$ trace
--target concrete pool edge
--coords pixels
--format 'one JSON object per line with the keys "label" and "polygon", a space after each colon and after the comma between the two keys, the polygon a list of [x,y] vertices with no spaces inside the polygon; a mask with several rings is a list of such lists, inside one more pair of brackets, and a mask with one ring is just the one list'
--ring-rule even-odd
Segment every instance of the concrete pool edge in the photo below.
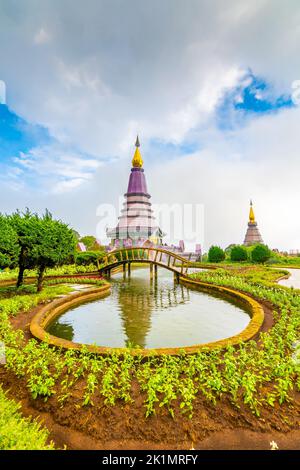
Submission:
{"label": "concrete pool edge", "polygon": [[251,319],[246,328],[236,335],[212,342],[206,343],[202,343],[185,347],[168,348],[146,349],[134,349],[106,347],[73,342],[49,334],[46,329],[53,320],[60,315],[71,308],[91,300],[102,298],[110,294],[110,284],[97,288],[90,289],[84,292],[77,292],[62,298],[53,301],[39,310],[33,318],[30,325],[31,334],[36,338],[53,346],[69,349],[81,350],[83,347],[90,352],[105,355],[116,353],[122,354],[127,353],[135,356],[178,355],[183,351],[187,354],[193,354],[203,350],[209,350],[237,345],[242,342],[252,339],[257,335],[261,328],[264,321],[264,311],[262,306],[255,300],[246,294],[240,292],[229,288],[185,278],[180,278],[181,283],[191,285],[196,288],[198,287],[227,294],[243,303],[246,307]]}
{"label": "concrete pool edge", "polygon": [[30,324],[30,333],[36,338],[49,344],[60,347],[77,349],[82,348],[82,344],[72,342],[49,334],[46,329],[53,320],[67,310],[90,300],[103,298],[110,294],[111,290],[111,285],[107,283],[103,286],[89,289],[85,291],[79,291],[55,300],[40,308],[40,309],[33,318]]}

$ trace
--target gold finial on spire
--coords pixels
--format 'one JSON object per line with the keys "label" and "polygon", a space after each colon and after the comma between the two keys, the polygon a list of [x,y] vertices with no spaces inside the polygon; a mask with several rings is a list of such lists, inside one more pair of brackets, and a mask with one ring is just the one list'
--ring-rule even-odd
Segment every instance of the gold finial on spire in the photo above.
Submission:
{"label": "gold finial on spire", "polygon": [[135,144],[136,148],[132,161],[132,166],[137,168],[141,168],[143,166],[143,162],[141,154],[139,150],[140,144],[138,135],[137,134],[136,142]]}
{"label": "gold finial on spire", "polygon": [[250,200],[250,205],[249,220],[250,223],[255,223],[255,217],[254,213],[252,200]]}

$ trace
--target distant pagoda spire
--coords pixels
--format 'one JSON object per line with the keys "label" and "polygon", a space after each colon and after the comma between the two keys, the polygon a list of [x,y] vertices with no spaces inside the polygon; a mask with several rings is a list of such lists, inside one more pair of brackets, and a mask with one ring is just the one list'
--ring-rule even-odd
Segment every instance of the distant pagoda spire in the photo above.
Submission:
{"label": "distant pagoda spire", "polygon": [[263,241],[256,222],[254,213],[252,200],[250,200],[250,204],[249,219],[247,231],[245,236],[244,245],[249,246],[258,243],[263,243]]}
{"label": "distant pagoda spire", "polygon": [[250,200],[250,205],[249,218],[249,222],[251,223],[255,223],[255,217],[254,213],[252,200]]}
{"label": "distant pagoda spire", "polygon": [[140,145],[139,138],[137,134],[137,136],[135,146],[136,147],[134,155],[132,161],[132,167],[135,168],[140,168],[143,166],[143,162],[141,154],[139,149]]}

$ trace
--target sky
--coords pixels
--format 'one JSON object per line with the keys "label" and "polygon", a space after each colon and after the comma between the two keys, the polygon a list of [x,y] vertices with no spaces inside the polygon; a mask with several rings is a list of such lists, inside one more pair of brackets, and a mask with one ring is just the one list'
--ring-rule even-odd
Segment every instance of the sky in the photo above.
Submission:
{"label": "sky", "polygon": [[[206,250],[212,243],[225,247],[232,243],[242,243],[247,227],[249,200],[253,200],[256,217],[263,239],[270,247],[284,250],[300,248],[299,185],[300,163],[300,55],[300,3],[296,0],[237,0],[171,0],[144,2],[137,0],[22,0],[0,0],[0,213],[29,208],[40,213],[48,208],[56,218],[64,220],[82,234],[95,234],[105,243],[105,233],[98,228],[103,208],[112,203],[116,208],[127,187],[136,134],[139,134],[149,192],[155,205],[185,204],[202,207],[202,223],[192,242],[201,242]],[[177,241],[168,233],[165,241]],[[111,215],[109,223],[118,215]]]}

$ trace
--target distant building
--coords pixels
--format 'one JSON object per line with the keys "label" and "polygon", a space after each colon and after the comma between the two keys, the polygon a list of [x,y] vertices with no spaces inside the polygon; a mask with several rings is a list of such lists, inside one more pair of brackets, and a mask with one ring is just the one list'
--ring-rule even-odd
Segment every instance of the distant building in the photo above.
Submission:
{"label": "distant building", "polygon": [[250,206],[249,219],[247,231],[245,236],[244,245],[249,246],[259,243],[263,243],[263,240],[259,231],[255,218],[252,201],[250,201]]}
{"label": "distant building", "polygon": [[289,253],[290,256],[296,256],[296,257],[300,256],[300,250],[296,249],[292,250],[290,250]]}
{"label": "distant building", "polygon": [[87,250],[85,244],[81,242],[78,242],[77,245],[77,250],[81,252],[86,252]]}

